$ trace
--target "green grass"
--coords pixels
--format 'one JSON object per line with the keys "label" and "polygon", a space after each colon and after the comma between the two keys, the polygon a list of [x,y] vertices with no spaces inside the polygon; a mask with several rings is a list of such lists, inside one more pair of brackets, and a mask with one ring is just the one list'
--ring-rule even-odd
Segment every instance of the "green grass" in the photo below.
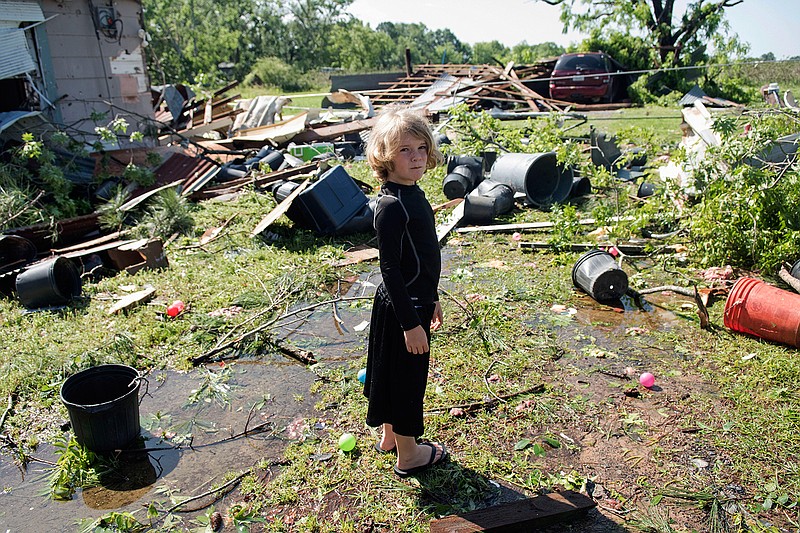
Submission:
{"label": "green grass", "polygon": [[589,126],[593,126],[595,129],[613,134],[624,132],[633,128],[650,130],[656,133],[664,143],[677,144],[681,138],[680,124],[682,120],[680,109],[676,107],[669,107],[645,106],[613,111],[594,111],[586,113],[588,117],[587,123],[572,130],[577,135],[589,136]]}
{"label": "green grass", "polygon": [[[754,516],[785,524],[784,513],[796,521],[800,486],[798,427],[800,420],[800,364],[795,351],[727,331],[722,325],[723,301],[711,305],[712,330],[702,330],[693,309],[682,309],[678,296],[658,299],[677,318],[668,324],[658,322],[659,314],[632,311],[621,314],[597,305],[572,287],[571,269],[579,253],[526,252],[506,233],[453,233],[445,250],[449,258],[441,283],[446,326],[434,335],[432,370],[426,402],[426,436],[448,443],[455,461],[417,480],[400,481],[391,471],[392,457],[375,454],[370,448],[378,433],[364,424],[366,406],[354,374],[366,363],[364,353],[354,353],[351,361],[314,368],[321,376],[309,393],[315,396],[318,421],[326,428],[305,442],[290,445],[284,458],[288,464],[268,483],[257,472],[242,484],[244,512],[267,518],[271,531],[362,531],[368,528],[425,532],[430,519],[493,504],[500,494],[496,483],[510,484],[526,495],[553,488],[578,488],[593,476],[642,520],[642,532],[679,508],[669,496],[648,508],[640,501],[657,497],[659,490],[676,484],[699,495],[741,485],[742,520],[755,525]],[[341,280],[375,269],[374,263],[340,269],[329,265],[350,246],[369,240],[369,235],[330,238],[297,229],[284,216],[271,229],[272,239],[251,238],[252,226],[276,205],[270,195],[249,191],[227,202],[204,202],[193,207],[194,231],[167,244],[170,269],[85,281],[83,298],[63,311],[27,314],[14,299],[0,299],[0,398],[12,397],[14,408],[2,429],[29,455],[41,441],[54,442],[61,432],[51,420],[67,418],[57,392],[66,375],[95,364],[119,361],[140,368],[191,369],[190,360],[204,353],[233,328],[263,324],[293,302],[326,300]],[[623,263],[635,288],[698,281],[696,266],[671,255]],[[677,110],[656,108],[592,115],[591,124],[613,134],[639,124],[657,137],[673,135],[681,117]],[[575,217],[636,212],[624,186],[597,172],[594,198],[576,205]],[[602,373],[619,373],[627,366],[652,369],[664,391],[624,395],[634,384]],[[157,288],[156,299],[123,315],[106,315],[113,299],[148,284]],[[569,212],[519,209],[497,222],[522,222],[567,219]],[[444,168],[432,170],[422,183],[433,205],[446,201],[440,187]],[[209,311],[240,303],[246,310],[229,322],[207,316]],[[338,452],[336,441],[345,428],[358,436],[356,452]],[[166,305],[177,298],[186,302],[189,311],[172,321],[164,313]],[[645,319],[648,333],[631,337],[622,320]],[[555,315],[550,309],[556,302],[589,313],[573,318]],[[199,247],[202,232],[231,221],[217,240]],[[364,162],[347,166],[352,176],[373,183]],[[711,468],[700,472],[687,461],[698,456],[711,459]],[[591,227],[582,227],[561,239],[587,240]],[[262,354],[274,348],[261,341],[241,348]],[[546,241],[553,237],[547,232],[525,232],[524,239]],[[594,451],[605,454],[583,464],[582,454]],[[700,525],[708,510],[688,514]],[[476,403],[461,416],[450,408]],[[309,458],[319,453],[331,453],[328,461]],[[621,236],[633,231],[628,227],[615,229]],[[497,395],[506,399],[484,406]]]}

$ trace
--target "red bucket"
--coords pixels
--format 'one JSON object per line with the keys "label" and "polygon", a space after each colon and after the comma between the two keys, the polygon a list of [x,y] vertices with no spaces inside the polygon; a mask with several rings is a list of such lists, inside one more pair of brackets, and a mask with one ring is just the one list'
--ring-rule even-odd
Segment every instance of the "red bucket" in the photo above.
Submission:
{"label": "red bucket", "polygon": [[725,326],[733,330],[784,344],[800,347],[800,295],[767,284],[757,279],[743,277],[736,282],[726,301],[724,319]]}

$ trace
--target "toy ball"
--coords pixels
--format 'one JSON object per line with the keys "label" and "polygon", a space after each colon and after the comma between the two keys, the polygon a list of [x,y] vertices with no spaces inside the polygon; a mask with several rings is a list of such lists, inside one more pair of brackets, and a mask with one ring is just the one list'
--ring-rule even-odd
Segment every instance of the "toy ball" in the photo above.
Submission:
{"label": "toy ball", "polygon": [[174,317],[181,313],[185,307],[185,303],[179,300],[175,300],[167,309],[167,316]]}
{"label": "toy ball", "polygon": [[515,241],[519,241],[522,239],[522,235],[518,232],[516,232],[512,235],[512,239]]}
{"label": "toy ball", "polygon": [[640,374],[639,380],[640,384],[648,389],[654,386],[655,378],[653,374],[648,372]]}
{"label": "toy ball", "polygon": [[358,381],[363,384],[364,382],[365,384],[366,374],[366,368],[363,368],[358,372],[357,377]]}
{"label": "toy ball", "polygon": [[348,452],[354,449],[356,443],[356,439],[354,435],[350,433],[343,433],[340,437],[338,443],[340,449],[345,452]]}

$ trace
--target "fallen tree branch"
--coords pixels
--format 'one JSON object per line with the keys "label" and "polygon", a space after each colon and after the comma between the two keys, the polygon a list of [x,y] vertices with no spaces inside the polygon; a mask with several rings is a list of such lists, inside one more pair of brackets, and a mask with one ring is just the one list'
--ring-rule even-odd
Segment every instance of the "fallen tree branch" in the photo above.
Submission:
{"label": "fallen tree branch", "polygon": [[[247,476],[252,474],[256,467],[255,465],[219,487],[211,489],[201,494],[189,498],[180,502],[163,512],[164,517],[173,512],[195,512],[205,508],[217,501],[223,496],[233,490],[240,481]],[[178,511],[179,508],[187,504],[215,494],[217,495],[214,499],[202,506],[185,509]],[[288,461],[282,460],[280,461],[273,461],[269,463],[268,467],[289,465]]]}
{"label": "fallen tree branch", "polygon": [[699,318],[701,329],[707,329],[710,325],[709,317],[707,309],[696,287],[689,288],[671,285],[662,286],[642,289],[637,291],[629,288],[627,292],[641,308],[641,297],[644,295],[658,292],[669,291],[691,298],[695,303],[697,307],[697,314]]}
{"label": "fallen tree branch", "polygon": [[431,409],[426,411],[426,413],[439,413],[449,411],[455,408],[461,409],[467,412],[485,408],[491,407],[499,403],[522,395],[539,393],[543,392],[545,388],[543,384],[540,384],[519,392],[496,396],[496,399],[493,399],[465,404],[451,406]]}
{"label": "fallen tree branch", "polygon": [[489,393],[500,402],[505,403],[506,401],[498,396],[491,388],[489,381],[489,373],[495,364],[502,364],[508,366],[504,363],[495,359],[487,368],[484,374],[484,382]]}
{"label": "fallen tree branch", "polygon": [[312,352],[280,344],[276,341],[272,342],[278,349],[282,353],[306,365],[312,365],[317,363],[317,360]]}
{"label": "fallen tree branch", "polygon": [[5,411],[0,419],[0,431],[1,431],[8,416],[13,409],[13,405],[15,397],[15,393],[12,392],[8,397],[7,407]]}
{"label": "fallen tree branch", "polygon": [[219,487],[210,490],[198,495],[189,498],[174,505],[165,511],[165,515],[168,515],[173,512],[177,511],[180,507],[197,500],[225,491],[224,493],[219,495],[205,506],[189,509],[185,509],[178,512],[190,512],[199,510],[207,507],[224,495],[231,491],[239,481],[248,475],[252,472],[252,468],[251,468]]}
{"label": "fallen tree branch", "polygon": [[313,310],[319,307],[342,301],[351,301],[367,299],[372,299],[372,297],[339,297],[314,304],[292,311],[290,311],[242,334],[237,338],[225,344],[218,346],[211,350],[192,359],[192,365],[197,365],[207,361],[216,354],[229,349],[241,342],[285,319],[291,316],[301,313]]}
{"label": "fallen tree branch", "polygon": [[45,191],[40,190],[36,197],[28,202],[20,211],[1,222],[4,227],[7,227],[10,222],[22,215],[26,211],[35,205],[38,200],[44,195]]}
{"label": "fallen tree branch", "polygon": [[650,288],[640,289],[633,292],[642,295],[666,291],[670,291],[679,294],[692,298],[696,295],[694,290],[689,288],[671,285],[666,285]]}

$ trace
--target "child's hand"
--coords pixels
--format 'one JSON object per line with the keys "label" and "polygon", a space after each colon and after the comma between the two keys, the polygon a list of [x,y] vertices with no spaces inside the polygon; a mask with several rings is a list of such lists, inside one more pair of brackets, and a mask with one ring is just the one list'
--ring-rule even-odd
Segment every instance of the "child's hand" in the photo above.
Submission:
{"label": "child's hand", "polygon": [[414,354],[423,354],[429,352],[429,347],[427,335],[421,324],[410,330],[404,331],[404,335],[407,351]]}
{"label": "child's hand", "polygon": [[442,326],[443,322],[443,314],[441,305],[439,301],[435,302],[435,307],[431,322],[431,330],[438,330]]}

